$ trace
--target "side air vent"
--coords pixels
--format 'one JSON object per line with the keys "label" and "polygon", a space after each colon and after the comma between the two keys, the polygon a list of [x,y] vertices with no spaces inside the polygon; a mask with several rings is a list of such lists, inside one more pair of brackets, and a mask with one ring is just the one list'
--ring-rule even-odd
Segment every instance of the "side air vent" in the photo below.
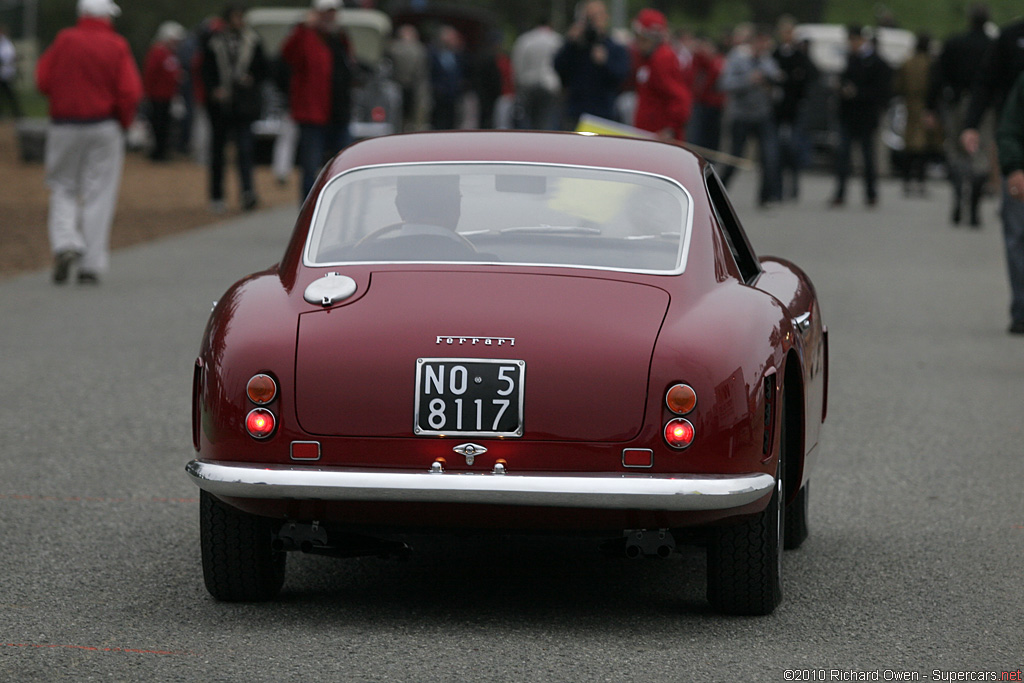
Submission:
{"label": "side air vent", "polygon": [[764,409],[763,454],[766,456],[770,453],[774,437],[774,431],[776,403],[776,374],[774,371],[764,377]]}

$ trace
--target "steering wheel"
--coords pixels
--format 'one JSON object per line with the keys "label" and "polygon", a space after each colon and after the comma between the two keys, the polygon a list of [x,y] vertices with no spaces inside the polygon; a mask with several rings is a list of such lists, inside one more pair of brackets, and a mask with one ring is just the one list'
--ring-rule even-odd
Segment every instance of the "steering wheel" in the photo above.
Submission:
{"label": "steering wheel", "polygon": [[[431,227],[436,227],[436,231],[427,231],[414,234],[418,235],[435,236],[454,240],[476,254],[477,249],[467,238],[453,230],[439,226],[428,226]],[[399,221],[382,227],[368,234],[356,242],[355,247],[359,247],[369,242],[379,239],[385,235],[401,229],[409,224],[403,221]]]}

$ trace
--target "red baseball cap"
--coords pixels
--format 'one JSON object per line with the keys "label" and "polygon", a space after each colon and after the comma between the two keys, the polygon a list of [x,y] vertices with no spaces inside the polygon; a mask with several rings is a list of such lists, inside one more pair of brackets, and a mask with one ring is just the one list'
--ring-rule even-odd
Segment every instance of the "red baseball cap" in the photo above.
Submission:
{"label": "red baseball cap", "polygon": [[645,8],[638,13],[634,21],[634,29],[638,31],[655,32],[667,29],[668,25],[667,19],[663,13],[653,8]]}

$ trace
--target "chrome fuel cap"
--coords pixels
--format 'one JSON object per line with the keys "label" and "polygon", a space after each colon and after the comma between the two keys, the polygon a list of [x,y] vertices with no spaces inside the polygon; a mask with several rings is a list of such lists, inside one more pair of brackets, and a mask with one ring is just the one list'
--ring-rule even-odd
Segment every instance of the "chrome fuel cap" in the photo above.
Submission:
{"label": "chrome fuel cap", "polygon": [[357,284],[353,279],[335,272],[331,272],[309,284],[304,292],[304,299],[311,304],[329,306],[351,297],[357,291]]}

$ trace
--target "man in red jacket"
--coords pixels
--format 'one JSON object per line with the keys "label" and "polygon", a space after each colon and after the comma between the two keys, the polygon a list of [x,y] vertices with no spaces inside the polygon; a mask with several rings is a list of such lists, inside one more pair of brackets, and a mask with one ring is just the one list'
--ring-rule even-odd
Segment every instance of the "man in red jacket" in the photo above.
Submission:
{"label": "man in red jacket", "polygon": [[668,27],[666,18],[659,10],[644,9],[637,16],[634,24],[638,60],[636,74],[637,107],[633,124],[638,128],[656,133],[661,140],[683,140],[692,105],[692,96],[677,55],[668,42]]}
{"label": "man in red jacket", "polygon": [[291,117],[300,125],[298,159],[302,172],[300,202],[308,195],[325,160],[339,151],[350,142],[349,129],[351,106],[352,68],[347,37],[336,21],[337,10],[342,6],[341,0],[314,0],[312,8],[305,22],[295,27],[282,47],[282,55],[290,70],[289,104]]}
{"label": "man in red jacket", "polygon": [[177,56],[177,49],[186,35],[185,29],[178,22],[168,21],[161,24],[153,44],[147,55],[143,71],[143,79],[145,95],[150,104],[150,122],[154,138],[154,146],[150,156],[153,161],[166,161],[168,157],[168,147],[171,125],[171,105],[174,98],[178,95],[183,75],[182,67]]}
{"label": "man in red jacket", "polygon": [[60,284],[67,280],[71,266],[80,260],[79,283],[98,283],[98,276],[108,267],[110,230],[116,205],[124,157],[124,131],[133,121],[142,93],[141,79],[126,40],[113,30],[112,18],[120,14],[120,8],[111,0],[78,0],[78,24],[62,31],[38,61],[36,77],[39,90],[49,98],[50,125],[45,156],[47,182],[51,189],[49,213],[49,237],[55,257],[54,282]]}

